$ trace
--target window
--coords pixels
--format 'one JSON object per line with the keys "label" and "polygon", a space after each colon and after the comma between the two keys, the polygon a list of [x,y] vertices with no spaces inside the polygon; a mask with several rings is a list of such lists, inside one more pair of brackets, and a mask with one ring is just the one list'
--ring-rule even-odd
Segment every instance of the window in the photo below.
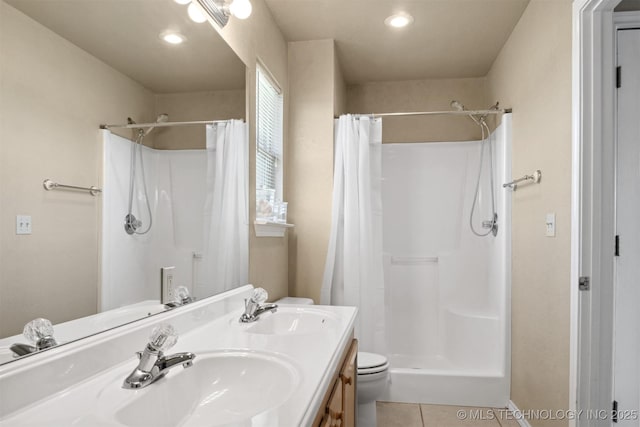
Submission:
{"label": "window", "polygon": [[270,218],[273,214],[273,207],[276,200],[282,200],[282,168],[283,124],[283,99],[281,91],[273,81],[262,68],[257,67],[257,111],[256,130],[257,134],[256,151],[256,217],[261,218]]}

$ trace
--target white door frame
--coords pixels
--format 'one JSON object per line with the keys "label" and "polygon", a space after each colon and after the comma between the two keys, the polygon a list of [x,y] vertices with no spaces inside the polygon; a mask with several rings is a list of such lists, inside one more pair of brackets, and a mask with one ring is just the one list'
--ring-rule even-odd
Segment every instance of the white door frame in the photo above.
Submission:
{"label": "white door frame", "polygon": [[[584,411],[582,417],[571,422],[570,426],[611,426],[611,420],[587,416],[587,410],[611,410],[613,391],[613,352],[614,276],[615,195],[615,111],[616,107],[615,80],[615,31],[617,26],[614,22],[613,9],[620,0],[573,0],[573,135],[571,273],[570,409]],[[590,278],[590,291],[578,291],[579,279],[582,275]]]}

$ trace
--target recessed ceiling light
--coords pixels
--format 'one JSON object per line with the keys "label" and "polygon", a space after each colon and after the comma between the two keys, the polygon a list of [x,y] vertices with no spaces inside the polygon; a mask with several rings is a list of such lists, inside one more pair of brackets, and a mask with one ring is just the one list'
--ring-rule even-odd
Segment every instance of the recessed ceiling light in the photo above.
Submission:
{"label": "recessed ceiling light", "polygon": [[404,13],[398,13],[400,14],[395,14],[388,17],[384,21],[386,25],[395,28],[402,28],[407,26],[411,24],[414,20],[412,16],[408,14]]}
{"label": "recessed ceiling light", "polygon": [[200,5],[195,3],[196,2],[192,2],[188,7],[188,15],[192,21],[196,22],[197,23],[202,23],[206,21],[207,19],[205,14]]}
{"label": "recessed ceiling light", "polygon": [[189,4],[192,1],[190,0],[173,0],[177,3],[183,5]]}
{"label": "recessed ceiling light", "polygon": [[174,32],[165,32],[161,34],[160,33],[160,38],[166,42],[173,45],[177,45],[183,43],[186,39],[186,37],[181,34]]}

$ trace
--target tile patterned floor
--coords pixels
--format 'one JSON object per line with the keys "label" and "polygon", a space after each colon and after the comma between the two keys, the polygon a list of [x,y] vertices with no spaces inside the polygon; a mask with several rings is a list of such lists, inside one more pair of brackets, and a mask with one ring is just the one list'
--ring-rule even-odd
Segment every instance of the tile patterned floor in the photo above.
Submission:
{"label": "tile patterned floor", "polygon": [[435,405],[381,402],[377,402],[377,427],[520,427],[506,409],[490,408],[463,407],[457,406]]}

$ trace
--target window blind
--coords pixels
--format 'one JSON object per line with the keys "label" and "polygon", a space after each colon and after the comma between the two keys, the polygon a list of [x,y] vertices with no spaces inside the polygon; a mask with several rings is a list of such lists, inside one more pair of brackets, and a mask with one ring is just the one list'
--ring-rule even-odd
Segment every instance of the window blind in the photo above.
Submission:
{"label": "window blind", "polygon": [[281,166],[282,152],[283,104],[283,96],[264,72],[258,67],[257,74],[257,110],[256,131],[257,135],[256,152],[256,186],[259,202],[263,190],[272,190],[275,198],[281,198],[282,188]]}

